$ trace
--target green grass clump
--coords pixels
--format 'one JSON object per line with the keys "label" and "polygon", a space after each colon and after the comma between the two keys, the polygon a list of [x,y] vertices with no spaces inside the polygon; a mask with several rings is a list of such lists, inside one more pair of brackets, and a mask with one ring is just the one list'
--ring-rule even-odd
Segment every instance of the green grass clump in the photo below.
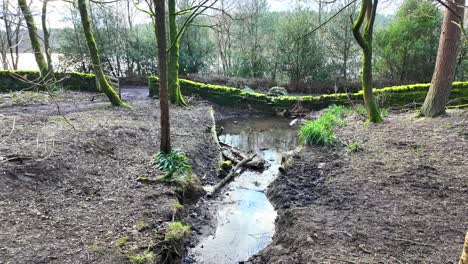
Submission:
{"label": "green grass clump", "polygon": [[165,178],[169,180],[176,180],[182,178],[187,178],[192,173],[192,168],[188,161],[188,158],[181,152],[176,150],[169,153],[165,153],[159,152],[153,156],[153,165],[157,167],[160,171],[164,173]]}
{"label": "green grass clump", "polygon": [[168,241],[181,241],[185,239],[190,233],[190,225],[186,225],[180,222],[176,221],[177,222],[173,222],[169,223],[169,228],[165,235],[165,240]]}
{"label": "green grass clump", "polygon": [[363,151],[363,149],[359,143],[355,142],[351,143],[351,144],[347,146],[347,151],[350,153],[354,153],[358,152]]}
{"label": "green grass clump", "polygon": [[305,144],[314,145],[321,145],[330,146],[335,145],[338,141],[336,137],[333,132],[333,128],[339,126],[344,126],[347,122],[341,117],[349,113],[349,109],[345,107],[341,106],[332,105],[325,111],[323,115],[318,118],[319,119],[313,121],[309,120],[305,124],[301,129],[299,133],[299,139],[302,145],[307,145]]}

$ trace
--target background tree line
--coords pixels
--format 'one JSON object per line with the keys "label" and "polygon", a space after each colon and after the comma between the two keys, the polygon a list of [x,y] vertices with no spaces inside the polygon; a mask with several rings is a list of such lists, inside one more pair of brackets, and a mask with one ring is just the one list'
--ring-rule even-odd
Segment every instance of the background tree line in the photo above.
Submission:
{"label": "background tree line", "polygon": [[[287,86],[290,91],[313,93],[359,90],[361,54],[352,34],[351,22],[357,18],[359,3],[351,0],[323,1],[293,1],[289,11],[272,12],[267,0],[218,0],[212,8],[196,18],[186,30],[180,42],[179,73],[183,76],[203,81],[232,85],[242,88],[246,86],[266,89],[278,84]],[[430,82],[436,57],[442,19],[442,10],[432,0],[405,0],[395,15],[387,16],[377,14],[374,32],[374,86],[386,86],[392,84]],[[139,9],[147,3],[140,3],[133,0],[123,0],[103,4],[90,1],[89,11],[96,43],[99,49],[104,70],[108,74],[143,83],[148,75],[157,74],[157,48],[155,44],[153,20]],[[78,9],[70,3],[63,21],[68,27],[51,29],[51,52],[64,55],[57,63],[57,68],[88,72],[92,72],[92,63],[87,48]],[[12,0],[3,0],[2,7],[4,15],[0,21],[0,55],[4,69],[17,69],[18,53],[29,50],[25,46],[27,35],[22,17],[17,15],[18,9]],[[461,50],[457,65],[456,80],[466,79],[467,59],[467,48],[465,44]],[[350,5],[317,31],[304,37],[303,35],[315,28],[346,5]],[[192,0],[179,0],[177,4],[177,10],[185,10],[193,5]],[[180,28],[189,14],[181,14],[176,17]],[[41,29],[39,35],[44,36]]]}
{"label": "background tree line", "polygon": [[[335,89],[358,89],[361,55],[352,34],[351,19],[356,19],[359,5],[350,0],[341,0],[327,5],[322,3],[320,11],[312,4],[305,4],[301,1],[295,1],[291,10],[283,12],[271,12],[267,0],[218,0],[215,8],[198,17],[188,28],[180,44],[180,75],[197,79],[208,74],[213,76],[213,82],[226,82],[236,86],[246,85],[264,89],[276,84],[288,85],[290,90],[301,92],[331,92]],[[443,11],[431,0],[405,0],[394,16],[377,15],[374,33],[374,72],[376,87],[399,83],[430,82],[436,57]],[[105,6],[91,3],[90,7],[96,41],[102,54],[105,70],[117,77],[145,77],[156,72],[156,51],[152,21],[133,19],[138,12],[132,2],[119,1]],[[64,62],[81,71],[91,71],[80,35],[82,31],[76,9],[70,8],[66,21],[73,24],[73,28],[60,29],[55,32],[56,51],[66,56]],[[457,80],[462,80],[466,74],[466,47],[462,47],[457,67]],[[306,37],[302,36],[320,24],[346,4],[351,5],[323,27]],[[177,1],[179,11],[191,5],[189,0]],[[182,15],[177,17],[180,26],[186,18]],[[236,77],[255,81],[236,81]],[[325,86],[326,90],[318,89]]]}

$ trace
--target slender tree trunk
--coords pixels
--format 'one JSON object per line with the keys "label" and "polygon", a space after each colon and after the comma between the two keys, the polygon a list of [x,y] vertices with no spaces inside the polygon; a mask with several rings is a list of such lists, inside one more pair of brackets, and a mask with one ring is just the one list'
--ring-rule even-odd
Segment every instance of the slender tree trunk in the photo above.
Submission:
{"label": "slender tree trunk", "polygon": [[153,0],[155,7],[155,29],[158,48],[159,79],[160,93],[160,106],[161,118],[160,123],[161,129],[160,152],[167,153],[171,152],[170,131],[169,106],[168,99],[167,87],[168,87],[167,48],[166,30],[165,21],[165,0]]}
{"label": "slender tree trunk", "polygon": [[181,93],[179,82],[179,60],[180,38],[177,23],[176,16],[176,0],[168,0],[168,10],[169,32],[169,42],[170,44],[168,70],[168,82],[170,101],[175,105],[186,105],[185,101]]}
{"label": "slender tree trunk", "polygon": [[[442,28],[435,68],[429,90],[424,103],[421,109],[421,115],[432,117],[445,113],[445,109],[449,98],[455,76],[457,60],[457,55],[460,41],[461,33],[460,25],[462,25],[464,14],[464,10],[465,0],[455,0],[453,4],[452,1],[445,1],[451,10],[446,8],[442,24]],[[452,12],[453,9],[456,13]]]}
{"label": "slender tree trunk", "polygon": [[91,57],[96,78],[96,82],[99,83],[99,86],[109,99],[112,105],[117,106],[126,106],[126,104],[121,100],[116,92],[109,83],[103,71],[99,54],[95,40],[92,32],[91,25],[91,21],[88,14],[87,4],[86,0],[78,0],[78,6],[80,13],[82,23],[84,32],[86,37],[88,47]]}
{"label": "slender tree trunk", "polygon": [[34,18],[31,12],[26,0],[18,0],[18,4],[22,12],[26,22],[31,43],[32,48],[35,56],[36,61],[38,65],[40,72],[42,78],[47,78],[49,72],[48,69],[47,63],[43,54],[42,48],[39,39],[36,25],[34,21]]}
{"label": "slender tree trunk", "polygon": [[50,48],[50,34],[49,30],[47,26],[47,5],[49,0],[43,0],[42,14],[41,18],[42,22],[42,27],[44,34],[44,47],[47,60],[48,69],[49,73],[50,76],[54,77],[54,72],[53,68],[52,59]]}
{"label": "slender tree trunk", "polygon": [[[373,30],[378,2],[378,0],[362,0],[360,12],[357,20],[353,26],[353,35],[363,51],[362,76],[362,87],[364,95],[364,101],[367,109],[369,120],[370,122],[377,123],[382,122],[382,118],[375,99],[373,95],[372,58],[372,50]],[[365,21],[363,32],[361,35],[361,27]]]}
{"label": "slender tree trunk", "polygon": [[[15,71],[16,70],[13,44],[11,27],[11,23],[7,15],[9,12],[9,3],[7,0],[3,0],[3,12],[4,14],[2,18],[4,21],[5,30],[10,56],[12,67]],[[21,23],[21,20],[19,20],[19,23]]]}

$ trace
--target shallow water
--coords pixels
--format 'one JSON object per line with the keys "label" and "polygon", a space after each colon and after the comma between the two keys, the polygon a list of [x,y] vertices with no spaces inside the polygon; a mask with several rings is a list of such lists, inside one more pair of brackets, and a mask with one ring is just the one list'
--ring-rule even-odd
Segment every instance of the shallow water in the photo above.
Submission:
{"label": "shallow water", "polygon": [[226,186],[221,198],[217,204],[217,227],[215,233],[205,238],[194,248],[190,252],[190,257],[197,263],[211,264],[228,263],[236,263],[244,261],[261,250],[271,241],[275,228],[274,222],[276,217],[276,212],[265,195],[266,187],[277,177],[282,153],[291,150],[296,146],[296,139],[297,129],[289,127],[289,120],[274,118],[261,118],[245,120],[226,120],[219,124],[224,127],[224,134],[219,137],[221,141],[245,151],[251,151],[263,158],[269,163],[269,167],[262,172],[246,170],[232,182]]}

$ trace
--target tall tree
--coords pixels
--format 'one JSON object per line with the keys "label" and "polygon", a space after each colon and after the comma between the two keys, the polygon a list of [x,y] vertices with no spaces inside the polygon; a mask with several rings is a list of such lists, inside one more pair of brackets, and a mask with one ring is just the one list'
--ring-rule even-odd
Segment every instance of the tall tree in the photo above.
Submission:
{"label": "tall tree", "polygon": [[[168,70],[168,81],[170,100],[172,104],[179,105],[187,105],[181,93],[179,82],[179,59],[180,39],[183,33],[179,31],[177,23],[176,0],[168,0],[168,12],[169,34],[169,40],[170,44]],[[181,29],[181,30],[185,31],[185,28]]]}
{"label": "tall tree", "polygon": [[[364,95],[364,100],[367,110],[370,123],[371,122],[378,123],[383,121],[377,105],[373,92],[372,61],[372,55],[373,51],[372,46],[374,24],[377,11],[378,0],[362,0],[359,16],[353,26],[353,34],[363,52],[362,71],[362,88]],[[361,28],[364,22],[364,27],[361,33]]]}
{"label": "tall tree", "polygon": [[159,77],[160,99],[160,110],[161,114],[160,121],[161,130],[160,149],[161,153],[167,153],[171,152],[170,129],[169,108],[167,88],[168,86],[168,77],[167,44],[166,34],[165,15],[165,0],[153,0],[155,8],[155,28],[158,51]]}
{"label": "tall tree", "polygon": [[54,77],[54,72],[53,68],[52,59],[50,48],[50,34],[49,30],[47,26],[47,7],[49,0],[43,0],[42,13],[41,19],[42,21],[42,26],[44,37],[44,48],[47,60],[48,70],[50,75]]}
{"label": "tall tree", "polygon": [[37,28],[32,14],[28,4],[26,0],[18,0],[18,4],[21,10],[27,25],[29,35],[31,44],[40,73],[42,78],[47,78],[49,72],[46,60],[45,59],[37,31]]}
{"label": "tall tree", "polygon": [[[78,9],[79,9],[84,33],[86,37],[88,47],[92,62],[97,83],[98,83],[101,89],[106,95],[109,99],[112,105],[117,106],[126,106],[125,102],[121,100],[116,92],[109,83],[103,71],[100,58],[99,53],[94,37],[91,27],[91,21],[88,13],[87,0],[78,0]],[[18,0],[21,1],[26,1],[24,0]]]}
{"label": "tall tree", "polygon": [[429,90],[424,103],[421,109],[421,115],[432,117],[445,113],[445,109],[449,98],[455,76],[457,60],[457,56],[460,42],[461,32],[461,27],[463,23],[465,0],[456,0],[454,1],[444,1],[446,6],[444,15],[435,68]]}

